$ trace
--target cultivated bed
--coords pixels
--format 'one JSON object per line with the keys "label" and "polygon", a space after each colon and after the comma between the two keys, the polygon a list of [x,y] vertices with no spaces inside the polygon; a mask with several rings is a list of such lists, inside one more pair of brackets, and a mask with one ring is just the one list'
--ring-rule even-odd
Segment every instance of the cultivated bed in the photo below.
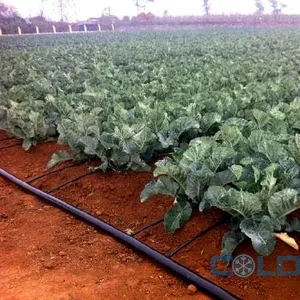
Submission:
{"label": "cultivated bed", "polygon": [[[35,155],[48,162],[48,167],[56,167],[57,163],[76,160],[83,163],[36,181],[35,185],[46,191],[65,181],[90,171],[96,172],[56,191],[61,198],[102,218],[128,233],[132,232],[165,214],[164,222],[140,234],[138,238],[167,255],[183,242],[230,214],[232,219],[213,229],[175,255],[175,259],[240,296],[253,298],[258,295],[265,297],[293,296],[296,292],[296,277],[260,277],[255,274],[245,280],[235,276],[223,278],[212,275],[210,262],[213,256],[246,253],[253,257],[271,255],[265,261],[265,269],[275,269],[276,255],[297,255],[298,252],[277,239],[276,233],[300,231],[296,210],[299,206],[300,136],[299,44],[299,33],[292,29],[280,30],[186,30],[178,31],[24,37],[0,38],[0,102],[0,129],[23,140],[23,148],[29,152],[22,152],[14,139],[1,141],[0,150],[6,157],[1,163],[1,167],[24,179],[40,174],[46,165],[38,166],[39,172],[23,173],[9,161],[18,158],[23,167],[30,170]],[[37,143],[56,139],[67,146],[56,148],[53,143],[44,143],[34,148]],[[156,178],[152,180],[151,171]]]}

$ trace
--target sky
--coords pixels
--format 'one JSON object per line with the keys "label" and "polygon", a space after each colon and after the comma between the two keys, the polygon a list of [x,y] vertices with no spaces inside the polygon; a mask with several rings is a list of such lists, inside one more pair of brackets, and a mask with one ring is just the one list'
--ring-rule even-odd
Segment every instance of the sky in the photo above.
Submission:
{"label": "sky", "polygon": [[[113,14],[119,17],[136,15],[136,10],[133,0],[66,0],[74,3],[69,6],[69,13],[68,13],[70,21],[83,20],[93,17],[97,17],[101,16],[102,12],[105,7],[111,7]],[[200,15],[204,13],[202,6],[203,0],[155,0],[155,2],[147,4],[146,12],[150,12],[156,15],[161,16],[166,9],[169,15]],[[255,10],[255,0],[211,0],[211,13],[223,14],[237,13],[244,14],[253,13]],[[0,1],[14,6],[24,18],[37,15],[40,12],[42,0],[0,0]],[[54,20],[59,18],[56,2],[58,0],[45,0],[45,16]],[[300,14],[300,0],[279,0],[278,2],[284,3],[288,6],[284,9],[284,13]],[[271,11],[268,0],[263,0],[265,7],[267,13]]]}

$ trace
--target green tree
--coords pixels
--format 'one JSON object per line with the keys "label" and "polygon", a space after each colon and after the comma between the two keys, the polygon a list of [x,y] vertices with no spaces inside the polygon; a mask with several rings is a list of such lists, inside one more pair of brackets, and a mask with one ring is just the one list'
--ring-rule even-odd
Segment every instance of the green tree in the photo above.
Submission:
{"label": "green tree", "polygon": [[68,21],[69,17],[71,14],[72,9],[74,9],[75,5],[75,4],[74,0],[57,0],[57,5],[59,13],[60,21],[63,22]]}
{"label": "green tree", "polygon": [[269,2],[272,8],[272,13],[275,14],[280,14],[281,12],[281,8],[279,8],[279,4],[277,0],[269,0]]}
{"label": "green tree", "polygon": [[25,19],[21,18],[16,8],[10,5],[0,2],[0,28],[2,29],[3,33],[15,33],[16,28],[20,26],[20,27],[25,26],[27,25]]}
{"label": "green tree", "polygon": [[40,16],[44,17],[45,3],[47,0],[41,0],[40,11]]}
{"label": "green tree", "polygon": [[19,15],[17,11],[13,6],[5,4],[1,2],[0,3],[0,17],[3,18],[12,18],[19,17]]}
{"label": "green tree", "polygon": [[154,0],[134,0],[134,5],[136,6],[137,12],[137,16],[140,12],[142,8],[144,10],[148,2],[154,2]]}
{"label": "green tree", "polygon": [[256,12],[256,14],[260,15],[263,14],[265,9],[263,4],[261,0],[255,0]]}
{"label": "green tree", "polygon": [[280,3],[281,9],[281,11],[288,6],[284,3]]}
{"label": "green tree", "polygon": [[208,0],[203,0],[203,7],[205,11],[205,14],[208,15],[210,14],[210,1]]}
{"label": "green tree", "polygon": [[102,12],[102,16],[111,16],[112,14],[112,8],[111,7],[108,7],[104,8]]}

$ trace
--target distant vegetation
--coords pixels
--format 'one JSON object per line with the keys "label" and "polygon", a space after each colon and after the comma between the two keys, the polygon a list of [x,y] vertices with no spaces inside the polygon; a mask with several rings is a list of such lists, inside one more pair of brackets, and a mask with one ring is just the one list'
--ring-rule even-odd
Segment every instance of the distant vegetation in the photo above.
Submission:
{"label": "distant vegetation", "polygon": [[[103,30],[110,30],[113,23],[116,29],[122,29],[139,27],[164,26],[246,26],[250,27],[261,26],[273,26],[280,25],[287,26],[300,25],[300,15],[288,15],[282,14],[282,10],[287,6],[277,1],[269,1],[272,8],[272,14],[264,14],[265,8],[260,0],[255,0],[256,12],[251,15],[213,15],[210,11],[210,1],[203,0],[203,11],[206,15],[198,16],[169,16],[166,10],[161,18],[150,13],[141,12],[145,9],[146,3],[154,1],[136,1],[137,12],[137,16],[133,17],[125,16],[121,19],[114,15],[110,7],[105,8],[99,18],[94,18],[75,23],[71,23],[74,31],[83,31],[83,26],[86,25],[89,31],[94,31],[98,30],[98,23]],[[35,33],[37,25],[41,33],[46,32],[53,32],[52,25],[56,26],[57,32],[67,32],[70,24],[64,16],[66,14],[65,5],[59,5],[61,12],[60,22],[49,20],[44,17],[44,13],[42,8],[39,16],[25,19],[21,17],[15,8],[7,5],[0,2],[0,27],[4,34],[12,34],[17,33],[17,28],[20,27],[23,33]]]}

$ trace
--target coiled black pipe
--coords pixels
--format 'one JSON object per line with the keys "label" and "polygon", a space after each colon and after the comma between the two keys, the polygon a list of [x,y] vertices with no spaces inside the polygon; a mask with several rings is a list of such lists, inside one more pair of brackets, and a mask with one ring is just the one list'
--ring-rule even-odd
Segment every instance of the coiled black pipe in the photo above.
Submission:
{"label": "coiled black pipe", "polygon": [[220,299],[227,300],[233,300],[239,298],[226,290],[192,271],[145,244],[141,242],[111,225],[61,200],[38,189],[30,185],[18,178],[0,168],[0,175],[28,191],[75,216],[83,220],[92,225],[96,228],[104,231],[121,241],[129,245],[150,257],[165,267],[202,289]]}

